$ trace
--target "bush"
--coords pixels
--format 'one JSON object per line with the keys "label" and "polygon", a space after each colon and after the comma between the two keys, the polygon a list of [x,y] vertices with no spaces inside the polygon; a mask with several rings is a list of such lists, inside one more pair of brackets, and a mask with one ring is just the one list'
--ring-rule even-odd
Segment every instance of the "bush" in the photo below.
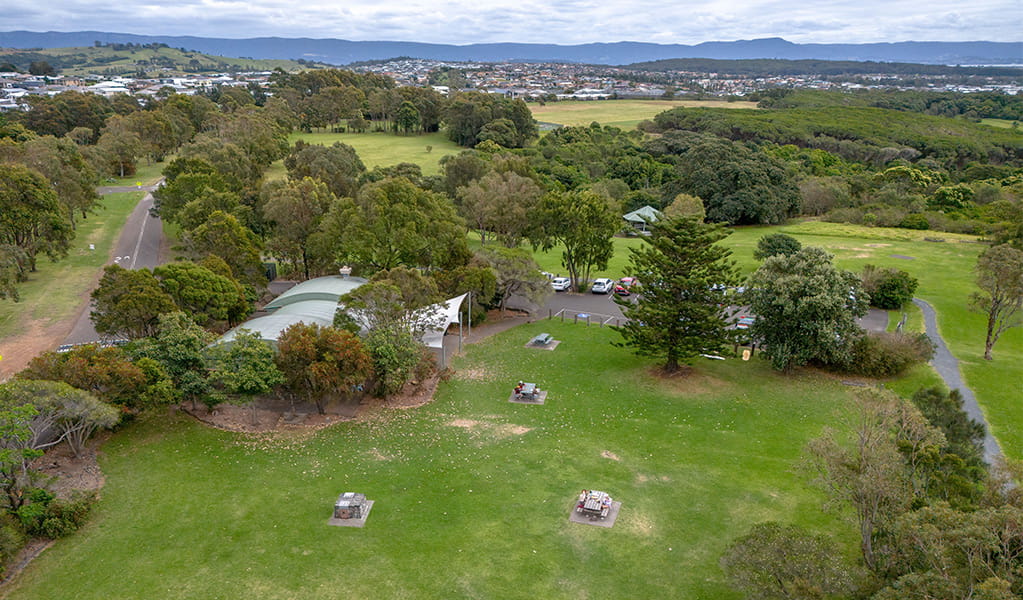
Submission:
{"label": "bush", "polygon": [[871,377],[889,377],[899,375],[912,365],[928,361],[934,354],[934,345],[925,334],[879,333],[871,332],[861,337],[854,342],[848,361],[842,365],[836,365],[840,370],[854,374]]}
{"label": "bush", "polygon": [[19,508],[16,513],[27,535],[56,539],[67,535],[75,531],[84,523],[96,496],[93,492],[77,493],[67,500],[57,498],[50,492],[40,489],[33,489],[28,492],[28,501]]}
{"label": "bush", "polygon": [[926,216],[920,213],[908,214],[901,222],[897,225],[902,228],[918,230],[927,230],[930,228],[930,224]]}
{"label": "bush", "polygon": [[758,260],[764,260],[767,258],[778,255],[787,255],[794,254],[800,251],[802,247],[801,243],[791,236],[781,233],[776,233],[761,237],[753,254],[754,258]]}
{"label": "bush", "polygon": [[888,310],[900,308],[911,300],[918,286],[918,281],[906,272],[895,268],[881,268],[869,264],[864,267],[861,277],[863,288],[868,294],[872,306]]}

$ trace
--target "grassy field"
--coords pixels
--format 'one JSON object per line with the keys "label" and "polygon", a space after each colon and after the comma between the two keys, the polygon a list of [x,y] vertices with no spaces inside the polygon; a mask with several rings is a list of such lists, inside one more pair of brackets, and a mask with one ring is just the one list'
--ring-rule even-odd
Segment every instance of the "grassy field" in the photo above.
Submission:
{"label": "grassy field", "polygon": [[1012,128],[1014,125],[1018,127],[1019,125],[1019,121],[1017,121],[1006,119],[1001,119],[988,118],[979,120],[981,123],[987,125],[1002,128]]}
{"label": "grassy field", "polygon": [[159,163],[153,162],[152,163],[142,160],[137,166],[136,173],[122,178],[111,178],[112,180],[104,181],[102,185],[113,186],[132,186],[140,183],[143,185],[152,185],[162,177],[162,171],[168,164],[170,160]]}
{"label": "grassy field", "polygon": [[[783,379],[758,360],[701,361],[690,378],[664,381],[649,376],[650,363],[610,344],[618,335],[608,329],[542,321],[507,331],[468,349],[432,403],[418,409],[385,411],[368,422],[344,423],[312,435],[245,436],[209,429],[184,417],[152,416],[127,427],[104,446],[101,462],[107,482],[93,518],[83,531],[58,543],[34,561],[8,592],[9,599],[206,598],[232,599],[307,598],[739,598],[724,585],[717,559],[730,540],[763,519],[790,522],[833,535],[851,555],[856,552],[854,525],[820,509],[822,497],[791,470],[805,443],[845,413],[851,388],[812,373]],[[612,530],[567,522],[570,508],[581,487],[606,490],[624,505]],[[326,522],[338,493],[364,491],[375,503],[365,529],[327,527]],[[536,381],[549,390],[546,406],[524,406],[506,402],[516,379]],[[552,352],[523,348],[524,342],[541,331],[551,332],[562,344]]]}
{"label": "grassy field", "polygon": [[606,100],[604,101],[565,101],[553,102],[542,105],[534,103],[529,104],[535,118],[539,121],[571,126],[580,125],[588,125],[595,121],[605,125],[612,125],[625,129],[633,129],[640,121],[650,119],[659,113],[677,107],[756,108],[756,102],[732,102],[713,100],[702,101],[688,100]]}
{"label": "grassy field", "polygon": [[[421,167],[424,175],[433,175],[439,173],[439,161],[445,155],[456,154],[463,149],[452,142],[441,132],[418,136],[400,136],[382,132],[364,133],[308,133],[296,132],[289,137],[289,141],[292,145],[299,139],[311,144],[331,145],[338,141],[354,148],[368,170],[372,170],[375,166],[388,167],[404,162],[417,164]],[[287,173],[281,160],[272,165],[266,176],[269,179],[285,178]],[[432,150],[428,151],[426,146],[431,146]]]}
{"label": "grassy field", "polygon": [[0,59],[13,61],[26,69],[30,60],[47,59],[58,67],[61,75],[78,76],[101,72],[114,72],[133,75],[139,69],[154,73],[159,72],[164,76],[173,73],[194,75],[196,66],[206,72],[221,71],[233,66],[246,71],[268,71],[281,68],[288,72],[308,68],[292,60],[278,59],[253,59],[216,56],[175,48],[137,48],[117,50],[109,46],[101,47],[90,46],[40,49],[32,50],[0,49]]}
{"label": "grassy field", "polygon": [[[986,319],[981,315],[967,310],[967,298],[975,289],[973,271],[977,256],[986,247],[971,236],[815,222],[803,222],[787,226],[735,228],[725,242],[734,252],[733,256],[744,273],[751,273],[759,265],[752,255],[760,236],[783,231],[807,245],[822,246],[834,255],[838,266],[858,272],[867,264],[904,269],[920,281],[916,295],[932,304],[939,314],[939,330],[954,355],[960,360],[965,380],[976,393],[997,437],[1008,455],[1023,459],[1023,411],[1018,382],[1023,381],[1023,328],[1011,329],[1005,333],[994,350],[995,361],[982,360]],[[614,238],[615,253],[605,271],[593,273],[592,277],[618,278],[628,274],[628,248],[643,243],[637,238]],[[556,248],[548,252],[539,252],[534,254],[542,270],[567,276],[561,264],[561,248]],[[909,330],[922,330],[922,315],[913,307],[909,307]],[[923,239],[937,237],[946,241],[933,242]],[[478,241],[471,237],[470,244],[478,248]]]}
{"label": "grassy field", "polygon": [[[38,272],[30,274],[29,281],[19,286],[22,301],[0,300],[0,339],[21,333],[30,321],[38,321],[44,326],[69,318],[81,304],[83,295],[89,291],[101,268],[109,262],[109,254],[129,214],[143,196],[142,191],[104,195],[101,208],[87,219],[79,221],[76,236],[67,258],[53,262],[41,255],[37,262]],[[89,250],[89,244],[95,244],[95,250]]]}

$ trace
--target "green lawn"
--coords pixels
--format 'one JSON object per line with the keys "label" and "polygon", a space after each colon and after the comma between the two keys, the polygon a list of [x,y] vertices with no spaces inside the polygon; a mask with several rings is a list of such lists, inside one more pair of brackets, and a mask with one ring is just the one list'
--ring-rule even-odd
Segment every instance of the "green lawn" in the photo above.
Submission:
{"label": "green lawn", "polygon": [[[37,320],[45,326],[67,319],[81,306],[83,295],[90,290],[102,267],[109,262],[109,255],[128,216],[143,195],[141,191],[102,196],[101,208],[84,220],[79,220],[75,238],[67,258],[54,262],[43,256],[39,257],[37,262],[38,272],[30,274],[29,281],[19,286],[22,301],[0,300],[0,339],[22,333],[29,322]],[[89,244],[95,244],[95,250],[89,250]]]}
{"label": "green lawn", "polygon": [[[307,133],[298,132],[290,134],[289,141],[292,145],[299,139],[311,144],[331,145],[338,141],[354,148],[368,170],[378,166],[386,167],[405,162],[419,164],[425,176],[439,173],[439,161],[445,155],[456,154],[464,149],[449,140],[443,132],[414,136],[404,136],[381,132],[363,133]],[[267,174],[268,179],[283,178],[287,176],[281,160],[273,164]],[[433,150],[427,151],[429,145]]]}
{"label": "green lawn", "polygon": [[[728,542],[761,520],[792,522],[835,536],[851,556],[857,551],[853,524],[820,511],[822,497],[791,470],[805,443],[847,411],[850,388],[813,373],[784,378],[758,360],[700,361],[694,377],[663,382],[649,376],[650,363],[610,344],[618,336],[609,329],[542,321],[510,330],[469,348],[431,404],[416,409],[388,411],[370,422],[341,424],[308,438],[294,435],[247,436],[217,431],[163,412],[128,426],[104,446],[101,461],[107,484],[89,525],[38,557],[7,592],[9,599],[208,598],[253,600],[271,598],[740,598],[724,586],[717,560]],[[612,530],[567,522],[570,506],[581,488],[605,489],[624,505]],[[359,490],[376,502],[365,529],[333,528],[325,524],[338,493]],[[522,377],[550,390],[546,406],[524,406],[505,402],[515,381]],[[541,331],[551,332],[562,344],[553,352],[523,348],[524,342]]]}
{"label": "green lawn", "polygon": [[1017,121],[1006,119],[1001,119],[987,118],[979,120],[981,123],[987,125],[1002,128],[1012,128],[1014,125],[1019,128],[1019,121]]}
{"label": "green lawn", "polygon": [[128,186],[135,185],[139,183],[143,185],[153,185],[162,175],[162,171],[167,165],[169,161],[159,162],[148,162],[143,160],[138,163],[135,174],[120,178],[110,178],[114,181],[105,181],[102,185],[117,186]]}
{"label": "green lawn", "polygon": [[625,129],[633,129],[640,121],[653,118],[657,114],[676,107],[756,108],[756,103],[739,101],[731,102],[716,100],[699,101],[691,100],[605,100],[603,101],[567,101],[551,102],[544,105],[533,103],[529,105],[535,119],[542,122],[555,123],[568,126],[587,125],[595,121],[605,125],[612,125]]}
{"label": "green lawn", "polygon": [[[1014,328],[1004,333],[994,350],[995,361],[986,361],[982,359],[985,330],[985,317],[967,310],[967,298],[975,290],[973,270],[978,255],[986,246],[971,236],[924,231],[865,227],[850,225],[807,221],[785,226],[735,228],[724,243],[734,250],[733,256],[744,273],[751,273],[759,264],[752,255],[760,236],[783,231],[807,245],[820,245],[835,255],[838,266],[858,272],[867,264],[899,268],[907,271],[921,282],[916,295],[932,304],[937,312],[940,332],[953,353],[961,362],[964,378],[976,394],[1005,452],[1015,458],[1023,458],[1023,405],[1020,401],[1019,382],[1023,380],[1023,328]],[[628,275],[628,248],[643,243],[637,238],[614,238],[615,253],[606,270],[593,273],[592,277],[617,278]],[[542,270],[557,274],[568,275],[561,265],[561,248],[556,248],[548,252],[536,252],[535,257]],[[909,330],[922,330],[922,316],[917,309],[909,307]],[[470,235],[470,245],[478,248],[478,238]],[[926,241],[925,238],[941,238],[943,242]]]}

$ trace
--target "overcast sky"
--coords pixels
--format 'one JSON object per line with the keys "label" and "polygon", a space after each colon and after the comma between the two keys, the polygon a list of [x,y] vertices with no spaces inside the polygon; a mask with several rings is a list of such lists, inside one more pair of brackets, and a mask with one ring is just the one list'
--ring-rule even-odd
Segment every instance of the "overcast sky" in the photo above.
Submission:
{"label": "overcast sky", "polygon": [[851,43],[913,41],[988,41],[1011,42],[1023,40],[1023,0],[718,0],[658,2],[635,0],[67,0],[4,0],[0,15],[0,30],[59,31],[101,31],[125,33],[237,38],[271,36],[426,42],[452,44],[515,42],[571,44],[624,41],[693,44],[702,42],[777,37],[800,43]]}

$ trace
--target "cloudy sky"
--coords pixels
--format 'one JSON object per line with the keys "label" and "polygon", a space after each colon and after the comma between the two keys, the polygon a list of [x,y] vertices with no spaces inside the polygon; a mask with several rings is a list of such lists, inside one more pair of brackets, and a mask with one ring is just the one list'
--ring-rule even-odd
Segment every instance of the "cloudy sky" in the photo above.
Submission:
{"label": "cloudy sky", "polygon": [[454,44],[509,42],[575,44],[593,42],[635,41],[690,44],[703,42],[778,37],[801,43],[849,43],[915,41],[988,41],[1011,42],[1023,40],[1023,2],[1016,0],[720,0],[657,2],[634,0],[122,0],[114,1],[78,0],[5,0],[0,19],[0,30],[59,31],[91,30],[126,33],[236,38],[270,36],[428,42]]}

